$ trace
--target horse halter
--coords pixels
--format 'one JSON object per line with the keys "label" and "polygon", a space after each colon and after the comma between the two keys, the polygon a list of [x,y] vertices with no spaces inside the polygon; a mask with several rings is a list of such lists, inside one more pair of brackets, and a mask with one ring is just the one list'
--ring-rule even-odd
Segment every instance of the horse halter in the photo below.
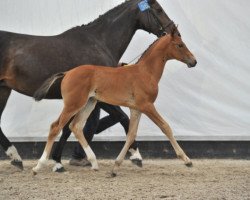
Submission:
{"label": "horse halter", "polygon": [[164,26],[158,17],[155,13],[153,9],[150,7],[148,10],[147,14],[148,16],[148,22],[149,20],[149,13],[152,15],[157,24],[159,28],[159,31],[161,31],[161,35],[159,36],[163,36],[166,35],[167,31],[166,33],[166,29],[171,25],[175,23],[171,20],[169,22],[166,26]]}
{"label": "horse halter", "polygon": [[147,11],[148,24],[150,24],[150,19],[149,15],[150,13],[153,17],[155,21],[159,28],[159,31],[162,33],[156,36],[159,36],[157,37],[162,36],[166,34],[166,28],[168,28],[171,24],[175,24],[174,23],[171,19],[169,22],[164,28],[164,26],[161,22],[161,21],[155,13],[148,1],[149,0],[143,0],[141,1],[137,4],[140,11],[142,12]]}

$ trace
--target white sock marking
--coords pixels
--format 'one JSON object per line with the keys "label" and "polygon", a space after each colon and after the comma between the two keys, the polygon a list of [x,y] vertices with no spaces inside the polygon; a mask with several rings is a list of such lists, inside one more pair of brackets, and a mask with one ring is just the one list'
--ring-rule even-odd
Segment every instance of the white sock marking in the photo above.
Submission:
{"label": "white sock marking", "polygon": [[98,165],[95,154],[94,153],[90,147],[89,145],[85,148],[84,149],[84,150],[87,156],[87,159],[91,162],[92,168],[92,169],[97,170],[98,170],[99,166],[98,168]]}
{"label": "white sock marking", "polygon": [[54,166],[52,171],[55,172],[60,169],[64,167],[63,166],[61,163],[56,163],[55,166]]}
{"label": "white sock marking", "polygon": [[130,154],[131,152],[130,160],[134,160],[137,159],[142,160],[142,157],[140,153],[138,148],[135,150],[131,148],[132,149],[129,149]]}
{"label": "white sock marking", "polygon": [[12,146],[10,146],[6,152],[5,151],[6,155],[7,155],[13,160],[23,161],[22,160],[20,156],[17,151],[17,150],[13,144]]}
{"label": "white sock marking", "polygon": [[40,159],[39,159],[37,164],[36,167],[33,168],[34,173],[35,172],[38,172],[43,166],[48,164],[47,153],[44,151]]}

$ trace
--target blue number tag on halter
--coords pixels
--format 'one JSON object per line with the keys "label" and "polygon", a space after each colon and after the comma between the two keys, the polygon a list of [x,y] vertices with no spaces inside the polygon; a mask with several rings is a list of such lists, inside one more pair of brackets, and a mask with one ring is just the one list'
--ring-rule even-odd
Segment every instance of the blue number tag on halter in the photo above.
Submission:
{"label": "blue number tag on halter", "polygon": [[141,12],[145,12],[143,11],[150,9],[150,5],[148,4],[147,0],[142,0],[142,1],[138,3],[138,6]]}

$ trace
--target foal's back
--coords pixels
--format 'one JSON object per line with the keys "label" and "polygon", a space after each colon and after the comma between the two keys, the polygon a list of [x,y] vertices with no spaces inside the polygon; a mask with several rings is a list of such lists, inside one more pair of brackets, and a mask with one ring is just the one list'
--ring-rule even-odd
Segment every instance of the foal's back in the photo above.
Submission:
{"label": "foal's back", "polygon": [[67,103],[67,99],[79,99],[79,101],[88,99],[89,97],[93,97],[101,101],[116,105],[130,106],[133,105],[134,95],[135,91],[133,86],[138,80],[139,76],[139,72],[137,67],[133,65],[126,67],[122,67],[118,68],[98,66],[88,65],[84,65],[73,69],[67,72],[62,82],[61,89],[63,98]]}

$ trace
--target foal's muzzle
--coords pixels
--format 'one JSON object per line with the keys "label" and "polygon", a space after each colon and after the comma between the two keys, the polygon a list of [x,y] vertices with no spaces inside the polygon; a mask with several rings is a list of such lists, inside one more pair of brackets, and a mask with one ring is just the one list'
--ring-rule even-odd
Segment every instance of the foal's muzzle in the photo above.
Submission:
{"label": "foal's muzzle", "polygon": [[196,59],[191,59],[193,60],[188,60],[187,65],[189,68],[195,67],[197,63]]}

